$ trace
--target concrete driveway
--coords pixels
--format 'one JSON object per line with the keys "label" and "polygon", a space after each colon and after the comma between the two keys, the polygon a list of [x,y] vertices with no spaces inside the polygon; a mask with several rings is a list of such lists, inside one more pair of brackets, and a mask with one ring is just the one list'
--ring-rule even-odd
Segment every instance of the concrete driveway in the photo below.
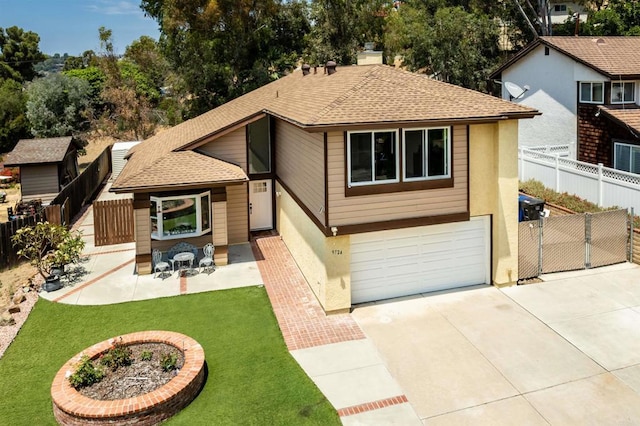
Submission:
{"label": "concrete driveway", "polygon": [[544,283],[498,289],[485,286],[409,299],[403,299],[357,307],[352,316],[375,345],[387,368],[424,424],[435,425],[467,424],[508,425],[604,425],[640,424],[640,266],[624,264],[595,270],[547,276]]}

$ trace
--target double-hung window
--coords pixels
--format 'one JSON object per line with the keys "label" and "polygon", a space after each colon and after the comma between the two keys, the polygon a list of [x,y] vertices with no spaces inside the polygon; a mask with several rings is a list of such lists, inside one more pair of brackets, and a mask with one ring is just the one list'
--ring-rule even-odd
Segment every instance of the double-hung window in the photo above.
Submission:
{"label": "double-hung window", "polygon": [[447,127],[443,128],[409,129],[403,131],[403,148],[404,168],[403,181],[411,181],[433,179],[441,179],[450,177],[450,167],[451,147],[449,139],[450,129]]}
{"label": "double-hung window", "polygon": [[628,103],[633,103],[635,100],[635,82],[613,82],[611,88],[611,104]]}
{"label": "double-hung window", "polygon": [[172,239],[199,236],[211,231],[212,224],[211,215],[211,202],[210,191],[197,194],[162,197],[150,197],[151,206],[150,211],[152,231],[151,236],[155,240]]}
{"label": "double-hung window", "polygon": [[614,168],[633,173],[640,174],[640,146],[614,142]]}
{"label": "double-hung window", "polygon": [[604,100],[604,82],[580,82],[580,103],[589,103],[602,104]]}
{"label": "double-hung window", "polygon": [[348,168],[348,180],[349,186],[355,186],[398,182],[398,170],[399,166],[398,155],[398,134],[396,130],[384,131],[349,132],[347,140]]}

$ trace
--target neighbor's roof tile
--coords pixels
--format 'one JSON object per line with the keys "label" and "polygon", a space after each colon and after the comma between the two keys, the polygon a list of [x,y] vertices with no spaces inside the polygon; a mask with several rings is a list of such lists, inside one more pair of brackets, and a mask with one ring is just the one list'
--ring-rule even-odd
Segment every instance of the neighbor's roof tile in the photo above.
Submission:
{"label": "neighbor's roof tile", "polygon": [[637,135],[635,136],[640,139],[640,107],[624,107],[599,106],[605,113],[616,121],[621,125],[626,126],[633,132]]}
{"label": "neighbor's roof tile", "polygon": [[633,79],[640,78],[640,36],[603,36],[599,37],[593,36],[543,36],[528,45],[490,75],[490,78],[499,78],[502,72],[525,57],[538,46],[542,44],[556,50],[612,79],[620,78]]}
{"label": "neighbor's roof tile", "polygon": [[72,136],[64,137],[33,139],[21,139],[10,153],[8,153],[4,165],[8,167],[31,164],[36,164],[55,163],[62,162],[72,141]]}

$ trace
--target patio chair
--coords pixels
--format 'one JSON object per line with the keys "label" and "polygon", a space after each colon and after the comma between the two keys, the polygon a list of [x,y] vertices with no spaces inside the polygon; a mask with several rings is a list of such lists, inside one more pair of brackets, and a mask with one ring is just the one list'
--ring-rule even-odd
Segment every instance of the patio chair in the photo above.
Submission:
{"label": "patio chair", "polygon": [[152,256],[154,267],[154,278],[156,278],[156,272],[160,272],[161,277],[164,272],[169,272],[170,266],[168,262],[162,260],[162,252],[156,248],[152,252]]}
{"label": "patio chair", "polygon": [[207,269],[212,269],[212,271],[215,271],[215,263],[213,257],[214,250],[214,246],[212,243],[208,243],[203,247],[203,251],[204,257],[200,259],[199,264],[200,272]]}

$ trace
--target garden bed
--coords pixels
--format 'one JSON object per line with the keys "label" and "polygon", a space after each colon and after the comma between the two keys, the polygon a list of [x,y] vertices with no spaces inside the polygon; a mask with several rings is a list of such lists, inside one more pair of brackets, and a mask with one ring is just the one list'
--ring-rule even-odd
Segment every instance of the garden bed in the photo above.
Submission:
{"label": "garden bed", "polygon": [[198,394],[204,383],[205,375],[204,352],[200,344],[188,336],[179,333],[163,331],[147,331],[124,335],[116,338],[121,345],[129,347],[151,343],[169,345],[182,354],[184,361],[180,370],[173,370],[174,377],[158,388],[149,392],[126,398],[102,400],[87,396],[74,388],[70,383],[69,378],[76,370],[80,362],[86,357],[94,362],[114,347],[114,338],[98,343],[78,354],[65,363],[55,376],[51,389],[54,414],[57,421],[64,425],[96,425],[100,424],[119,425],[133,424],[140,425],[152,425],[170,417],[189,404]]}

